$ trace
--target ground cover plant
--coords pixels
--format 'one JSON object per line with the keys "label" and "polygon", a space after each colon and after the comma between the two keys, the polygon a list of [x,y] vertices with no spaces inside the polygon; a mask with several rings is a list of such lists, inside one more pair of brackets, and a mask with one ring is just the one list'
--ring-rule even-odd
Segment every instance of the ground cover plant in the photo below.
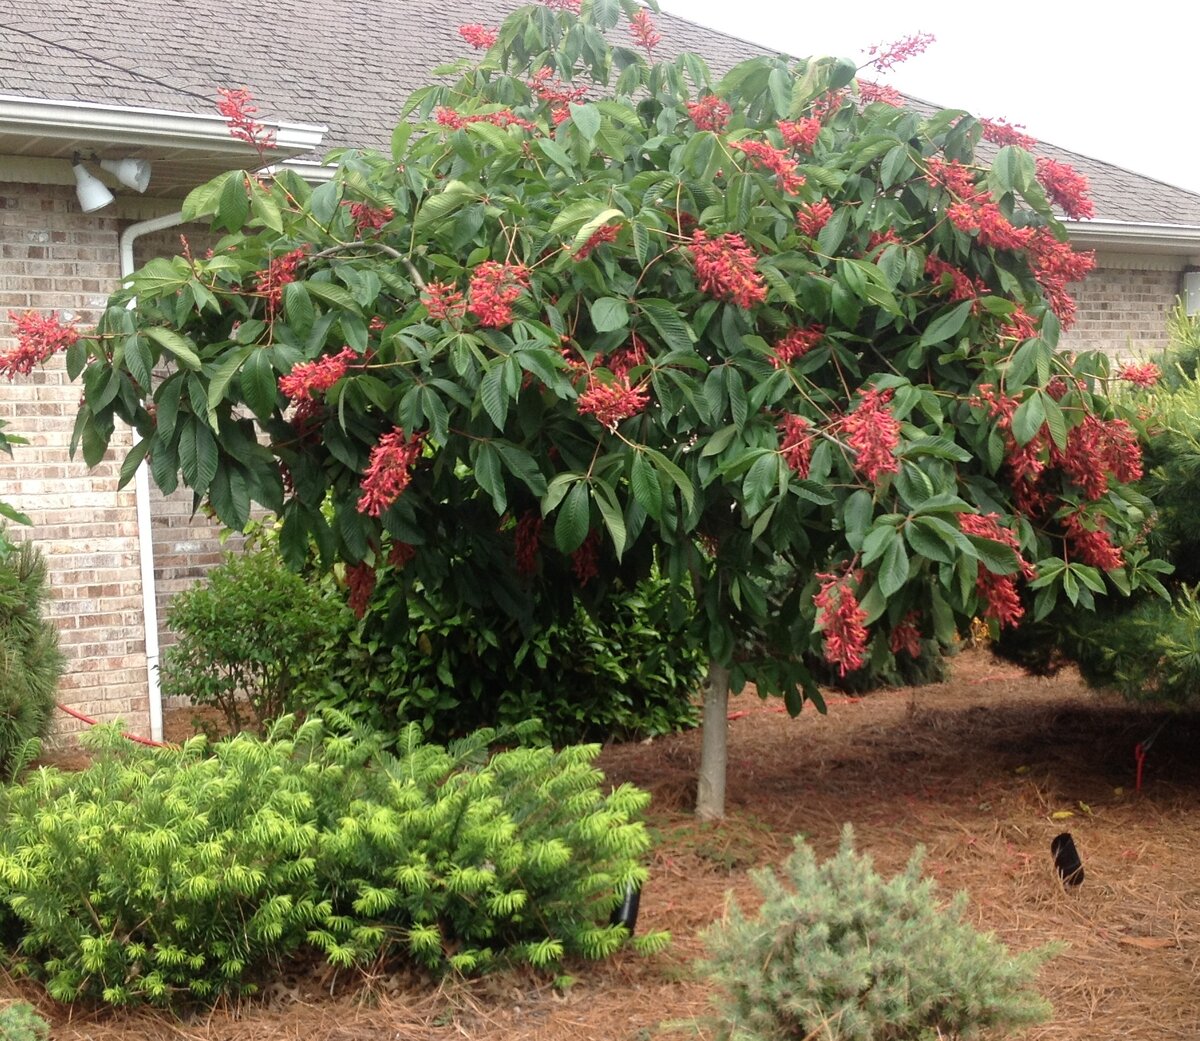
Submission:
{"label": "ground cover plant", "polygon": [[[715,81],[698,55],[665,59],[651,13],[630,0],[526,5],[495,29],[467,34],[480,53],[442,72],[456,81],[419,90],[406,107],[390,153],[344,152],[336,177],[315,190],[288,171],[269,179],[233,171],[192,192],[183,213],[226,233],[214,255],[153,260],[128,282],[90,334],[38,341],[40,359],[61,347],[84,389],[76,440],[87,462],[101,459],[121,418],[143,437],[124,463],[126,479],[144,459],[165,492],[185,484],[229,527],[242,528],[255,501],[281,516],[283,555],[299,567],[314,540],[326,565],[342,562],[351,601],[362,603],[388,561],[411,582],[520,616],[564,617],[574,600],[600,601],[618,581],[628,588],[655,565],[698,606],[690,630],[710,660],[699,812],[722,814],[728,686],[782,692],[791,711],[820,696],[810,666],[818,657],[843,675],[936,640],[946,647],[975,615],[1009,628],[1066,600],[1089,611],[1100,596],[1151,586],[1163,566],[1144,545],[1150,506],[1130,485],[1141,475],[1140,419],[1100,392],[1107,360],[1056,353],[1058,333],[1075,315],[1068,288],[1093,262],[1070,248],[1052,206],[1075,218],[1090,213],[1085,180],[1064,164],[1031,156],[1012,127],[952,110],[922,116],[843,60],[756,57]],[[261,140],[247,95],[228,91],[222,109],[244,139]],[[999,146],[990,166],[975,155],[982,139]]]}
{"label": "ground cover plant", "polygon": [[[341,969],[391,962],[471,975],[514,963],[552,970],[566,958],[606,958],[628,940],[628,931],[607,921],[628,886],[644,882],[648,838],[639,817],[649,797],[629,785],[602,793],[594,746],[520,748],[487,755],[496,733],[481,731],[450,749],[422,742],[419,726],[409,726],[393,755],[381,751],[377,738],[331,730],[314,718],[297,727],[285,718],[265,740],[246,734],[212,745],[198,737],[179,748],[150,749],[130,744],[112,729],[95,729],[86,739],[98,754],[92,765],[74,774],[42,769],[0,792],[0,905],[5,909],[9,969],[44,981],[49,995],[60,1001],[95,1000],[110,1004],[207,1005],[248,992],[306,955]],[[665,936],[649,931],[633,942],[644,951],[659,948]]]}

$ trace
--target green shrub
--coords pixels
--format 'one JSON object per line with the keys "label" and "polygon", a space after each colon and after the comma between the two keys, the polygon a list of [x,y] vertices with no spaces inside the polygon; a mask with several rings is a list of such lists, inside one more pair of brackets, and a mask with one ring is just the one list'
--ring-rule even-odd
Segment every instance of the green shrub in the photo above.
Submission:
{"label": "green shrub", "polygon": [[922,851],[917,850],[904,872],[889,881],[878,876],[869,857],[854,852],[850,826],[846,826],[838,855],[818,865],[812,852],[798,837],[781,881],[769,868],[750,873],[766,900],[756,918],[746,919],[732,900],[725,919],[707,933],[712,981],[721,992],[722,1037],[754,1041],[806,1038],[815,1041],[920,1041],[944,1036],[967,1037],[984,1028],[1001,1031],[1040,1021],[1049,1013],[1048,1005],[1029,988],[1038,965],[1052,952],[1048,949],[1011,956],[1001,943],[961,920],[966,898],[962,893],[946,908],[936,901],[933,881],[920,879]]}
{"label": "green shrub", "polygon": [[0,1041],[49,1041],[49,1025],[36,1011],[31,1005],[25,1002],[0,1003]]}
{"label": "green shrub", "polygon": [[[638,815],[649,797],[628,785],[602,795],[595,747],[519,748],[486,758],[492,732],[481,732],[450,749],[422,743],[419,726],[407,727],[395,755],[381,752],[377,738],[331,732],[321,720],[310,719],[297,729],[289,718],[276,725],[266,741],[244,734],[211,746],[200,736],[180,750],[135,748],[107,727],[92,731],[98,761],[77,775],[45,770],[3,793],[0,847],[0,901],[20,919],[24,932],[13,966],[45,980],[55,999],[99,998],[112,1004],[204,1002],[251,991],[281,961],[314,953],[340,968],[389,956],[437,971],[481,972],[504,962],[551,967],[567,956],[606,957],[625,941],[625,930],[605,923],[625,886],[647,877],[640,861],[650,842]],[[645,950],[661,944],[663,935],[633,941]]]}
{"label": "green shrub", "polygon": [[680,624],[673,624],[668,608],[671,592],[665,580],[654,577],[628,592],[615,592],[591,612],[579,605],[562,621],[539,620],[525,628],[496,609],[452,607],[445,600],[418,587],[408,594],[385,581],[365,617],[340,637],[330,632],[322,652],[332,669],[307,696],[313,704],[339,708],[375,728],[394,734],[408,721],[416,721],[436,740],[449,740],[482,726],[507,727],[534,718],[541,720],[543,738],[557,745],[582,741],[641,738],[676,731],[697,723],[693,696],[703,676],[704,655]]}
{"label": "green shrub", "polygon": [[49,729],[58,683],[63,671],[63,659],[58,647],[57,630],[42,616],[48,592],[44,560],[36,548],[28,542],[15,546],[0,538],[0,777],[11,777],[35,752],[37,742]]}
{"label": "green shrub", "polygon": [[319,651],[331,634],[344,632],[350,620],[346,607],[315,584],[284,567],[273,552],[232,553],[201,582],[177,595],[170,604],[169,623],[179,639],[164,652],[161,677],[163,694],[187,697],[193,704],[220,708],[235,732],[247,725],[261,732],[268,721],[304,707],[296,702],[298,689],[315,684],[328,666]]}

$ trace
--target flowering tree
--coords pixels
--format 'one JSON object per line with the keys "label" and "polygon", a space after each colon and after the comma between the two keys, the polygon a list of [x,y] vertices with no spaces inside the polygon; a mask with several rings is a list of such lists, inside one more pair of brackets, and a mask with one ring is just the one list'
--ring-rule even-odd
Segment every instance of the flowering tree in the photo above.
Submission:
{"label": "flowering tree", "polygon": [[[299,564],[315,542],[325,563],[342,562],[353,603],[365,605],[383,568],[475,603],[488,598],[518,614],[555,610],[661,567],[699,605],[693,629],[710,654],[699,812],[723,812],[725,703],[730,683],[783,692],[790,710],[820,697],[808,667],[821,657],[843,675],[934,638],[946,644],[972,615],[1014,627],[1025,614],[1154,581],[1142,540],[1148,504],[1127,487],[1141,473],[1136,429],[1095,392],[1104,360],[1056,354],[1056,336],[1074,317],[1068,288],[1092,262],[1069,247],[1050,207],[1086,213],[1085,181],[1062,165],[1033,160],[1016,129],[949,110],[924,119],[842,61],[759,58],[740,64],[716,84],[697,55],[662,62],[652,15],[630,0],[550,1],[518,10],[501,27],[463,26],[460,33],[480,54],[453,67],[458,82],[416,92],[386,154],[344,152],[335,179],[314,190],[287,171],[267,180],[232,171],[191,193],[184,213],[226,232],[212,253],[150,261],[112,301],[95,332],[67,346],[68,367],[85,385],[76,439],[94,463],[122,418],[143,436],[123,466],[126,480],[144,458],[165,492],[182,482],[229,527],[244,526],[254,501],[281,515],[283,552]],[[222,109],[250,140],[256,128],[239,94],[226,94]],[[981,136],[1002,145],[990,167],[974,157]]]}

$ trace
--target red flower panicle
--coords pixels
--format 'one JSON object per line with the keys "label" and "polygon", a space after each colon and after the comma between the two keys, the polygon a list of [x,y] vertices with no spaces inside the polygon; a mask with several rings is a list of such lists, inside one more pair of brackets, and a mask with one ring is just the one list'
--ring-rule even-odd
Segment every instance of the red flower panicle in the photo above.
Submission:
{"label": "red flower panicle", "polygon": [[947,277],[951,301],[973,300],[987,293],[987,288],[980,282],[972,278],[960,269],[931,253],[926,260],[925,273],[933,279],[936,291],[941,294],[947,290]]}
{"label": "red flower panicle", "polygon": [[509,325],[513,321],[512,305],[530,283],[530,273],[526,266],[486,261],[474,269],[469,284],[469,309],[484,327],[498,328]]}
{"label": "red flower panicle", "polygon": [[688,113],[698,130],[720,132],[724,130],[731,114],[731,107],[717,96],[710,93],[698,101],[687,104]]}
{"label": "red flower panicle", "polygon": [[786,194],[796,194],[805,183],[805,178],[798,173],[795,161],[784,151],[765,142],[743,140],[732,143],[732,147],[746,154],[757,167],[776,175],[778,187]]}
{"label": "red flower panicle", "polygon": [[780,438],[780,452],[786,464],[800,479],[807,479],[809,474],[815,433],[811,424],[804,417],[793,414],[785,414],[777,425]]}
{"label": "red flower panicle", "polygon": [[356,617],[360,618],[364,616],[375,588],[377,579],[376,570],[369,564],[364,562],[346,567],[345,577],[348,593],[348,605],[354,613]]}
{"label": "red flower panicle", "polygon": [[889,647],[893,654],[899,654],[902,650],[910,657],[916,659],[920,657],[921,651],[921,636],[917,624],[918,616],[916,612],[909,612],[901,622],[892,630],[889,640]]}
{"label": "red flower panicle", "polygon": [[838,667],[839,677],[863,667],[868,634],[864,624],[866,616],[850,586],[850,577],[819,574],[822,583],[813,601],[817,609],[816,624],[823,632],[823,654],[826,661]]}
{"label": "red flower panicle", "polygon": [[1087,178],[1068,164],[1043,157],[1037,157],[1037,177],[1052,202],[1060,207],[1070,219],[1076,220],[1094,217],[1094,206],[1088,195],[1089,185]]}
{"label": "red flower panicle", "polygon": [[432,320],[439,321],[445,320],[456,321],[465,316],[467,309],[466,299],[453,283],[434,281],[427,284],[422,292],[421,301]]}
{"label": "red flower panicle", "polygon": [[816,98],[811,104],[811,118],[819,124],[837,113],[847,101],[848,93],[846,88],[828,91]]}
{"label": "red flower panicle", "polygon": [[0,372],[11,382],[17,374],[29,374],[35,365],[41,365],[57,352],[67,349],[78,341],[79,333],[73,323],[62,324],[57,314],[42,315],[31,310],[20,313],[8,311],[8,320],[13,324],[18,342],[17,347],[0,355]]}
{"label": "red flower panicle", "polygon": [[600,541],[598,533],[594,530],[590,530],[583,543],[571,554],[572,560],[572,569],[578,582],[581,587],[587,586],[588,582],[599,575],[598,556]]}
{"label": "red flower panicle", "polygon": [[771,362],[777,369],[803,356],[819,344],[825,333],[825,325],[813,324],[806,327],[792,330],[774,345]]}
{"label": "red flower panicle", "polygon": [[580,13],[582,0],[542,0],[545,6],[551,9],[570,11],[574,13]]}
{"label": "red flower panicle", "polygon": [[470,23],[458,26],[458,33],[471,47],[484,51],[494,45],[498,37],[498,31],[476,23]]}
{"label": "red flower panicle", "polygon": [[[990,571],[980,561],[978,569],[976,587],[979,595],[985,606],[984,617],[996,619],[1001,626],[1017,626],[1025,611],[1016,588],[1016,574],[998,575]],[[964,533],[1002,543],[1013,549],[1018,555],[1023,576],[1028,580],[1035,577],[1036,572],[1019,554],[1019,543],[1014,533],[1001,525],[999,516],[995,513],[985,514],[958,514],[959,527]]]}
{"label": "red flower panicle", "polygon": [[802,234],[815,239],[821,230],[833,215],[834,210],[828,199],[824,197],[817,202],[800,206],[797,212],[797,225]]}
{"label": "red flower panicle", "polygon": [[1129,363],[1123,366],[1117,373],[1118,378],[1144,388],[1150,388],[1156,385],[1161,377],[1161,369],[1155,364],[1151,362],[1143,363]]}
{"label": "red flower panicle", "polygon": [[1136,434],[1125,420],[1117,419],[1105,421],[1090,413],[1068,432],[1066,452],[1062,453],[1052,447],[1053,459],[1080,488],[1088,500],[1096,500],[1107,492],[1110,472],[1122,484],[1138,480],[1143,476],[1141,447]]}
{"label": "red flower panicle", "polygon": [[522,515],[517,523],[514,534],[514,557],[518,573],[525,575],[535,574],[537,567],[537,562],[543,519],[537,511],[531,510]]}
{"label": "red flower panicle", "polygon": [[1036,139],[1024,133],[1025,127],[1021,124],[1013,124],[1002,118],[993,119],[983,118],[977,118],[983,130],[983,140],[1002,146],[1013,145],[1029,150],[1035,149],[1038,143]]}
{"label": "red flower panicle", "polygon": [[798,149],[805,152],[811,152],[822,128],[821,118],[807,117],[794,121],[779,121],[777,125],[788,148]]}
{"label": "red flower panicle", "polygon": [[987,192],[976,185],[972,170],[957,160],[946,161],[933,157],[927,160],[925,179],[932,187],[943,187],[959,200],[964,202],[983,201],[988,198]]}
{"label": "red flower panicle", "polygon": [[1001,339],[1013,339],[1021,342],[1035,337],[1039,334],[1038,320],[1032,316],[1021,306],[1017,306],[1013,313],[1004,319],[1000,325],[999,331]]}
{"label": "red flower panicle", "polygon": [[503,129],[513,126],[532,131],[537,129],[536,124],[515,115],[510,109],[505,108],[489,113],[464,115],[453,109],[439,106],[434,112],[435,121],[442,126],[457,130],[473,123],[487,123]]}
{"label": "red flower panicle", "polygon": [[411,481],[413,465],[420,456],[423,445],[423,435],[419,431],[407,439],[402,429],[396,428],[383,436],[371,451],[367,468],[361,484],[362,492],[356,507],[359,512],[378,517],[396,502]]}
{"label": "red flower panicle", "polygon": [[841,420],[841,428],[845,432],[848,444],[855,454],[853,463],[855,470],[873,482],[878,480],[883,474],[899,472],[899,462],[894,453],[900,441],[900,425],[888,407],[892,394],[891,390],[879,391],[872,389],[863,392],[858,407]]}
{"label": "red flower panicle", "polygon": [[755,269],[757,258],[740,234],[728,233],[710,239],[703,229],[698,229],[692,237],[691,246],[700,290],[744,308],[765,301],[767,294],[766,282]]}
{"label": "red flower panicle", "polygon": [[348,346],[337,354],[324,356],[313,361],[295,365],[288,374],[280,377],[278,382],[279,390],[292,401],[318,400],[346,374],[350,365],[360,361],[359,356]]}
{"label": "red flower panicle", "polygon": [[641,9],[635,15],[631,22],[630,32],[637,42],[648,54],[652,54],[654,48],[661,42],[662,38],[657,30],[654,22],[648,11]]}
{"label": "red flower panicle", "polygon": [[869,47],[866,52],[872,59],[862,67],[870,67],[881,72],[887,71],[915,56],[924,52],[937,38],[931,34],[918,32],[902,38],[889,44],[879,44]]}
{"label": "red flower panicle", "polygon": [[1081,513],[1073,513],[1065,519],[1064,526],[1067,542],[1072,553],[1085,564],[1107,571],[1121,568],[1125,565],[1121,549],[1113,544],[1109,535],[1102,527],[1091,528],[1084,525]]}
{"label": "red flower panicle", "polygon": [[269,318],[273,320],[282,302],[284,287],[288,284],[296,281],[300,263],[305,259],[309,247],[301,246],[295,250],[271,259],[265,271],[258,272],[255,277],[255,291],[266,298]]}
{"label": "red flower panicle", "polygon": [[612,373],[620,380],[627,382],[630,371],[639,366],[646,364],[647,358],[644,343],[636,333],[631,333],[631,342],[622,349],[615,352],[608,359],[607,366]]}
{"label": "red flower panicle", "polygon": [[1093,252],[1076,252],[1067,241],[1060,241],[1046,228],[1038,228],[1029,244],[1029,258],[1034,275],[1046,296],[1051,309],[1059,319],[1064,329],[1069,328],[1074,322],[1076,307],[1074,300],[1067,290],[1069,284],[1081,281],[1095,266],[1095,257]]}
{"label": "red flower panicle", "polygon": [[255,147],[261,159],[265,157],[265,153],[275,145],[275,132],[253,118],[258,111],[248,90],[244,88],[238,89],[218,88],[219,99],[217,105],[218,112],[228,121],[230,135],[236,139],[244,141]]}
{"label": "red flower panicle", "polygon": [[388,564],[401,571],[416,555],[416,546],[403,542],[394,542],[391,548],[387,560]]}
{"label": "red flower panicle", "polygon": [[578,399],[577,410],[580,415],[593,415],[599,423],[611,430],[615,430],[618,422],[641,412],[649,402],[649,395],[645,392],[632,387],[622,378],[611,384],[602,383],[590,376],[587,387]]}
{"label": "red flower panicle", "polygon": [[529,85],[539,99],[549,105],[552,122],[557,126],[570,117],[570,104],[582,101],[586,96],[586,87],[570,88],[556,77],[554,69],[549,66],[544,66],[529,80]]}
{"label": "red flower panicle", "polygon": [[859,95],[862,103],[866,105],[877,102],[898,108],[904,107],[905,99],[903,95],[893,87],[859,79]]}
{"label": "red flower panicle", "polygon": [[600,245],[614,242],[620,230],[620,225],[610,224],[605,224],[592,233],[580,248],[573,256],[573,261],[580,262],[586,259]]}
{"label": "red flower panicle", "polygon": [[369,232],[377,232],[394,217],[394,211],[392,207],[376,208],[365,202],[343,202],[343,205],[348,207],[358,236],[362,238]]}

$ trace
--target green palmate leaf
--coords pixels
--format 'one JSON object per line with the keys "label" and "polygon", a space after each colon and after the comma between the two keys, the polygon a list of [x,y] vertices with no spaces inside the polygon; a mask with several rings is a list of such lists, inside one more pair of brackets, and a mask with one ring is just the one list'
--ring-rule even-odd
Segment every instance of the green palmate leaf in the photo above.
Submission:
{"label": "green palmate leaf", "polygon": [[623,301],[612,297],[602,297],[592,302],[590,306],[590,312],[593,324],[597,332],[602,333],[612,332],[629,326],[629,313],[627,304]]}
{"label": "green palmate leaf", "polygon": [[214,226],[230,232],[236,232],[242,229],[250,215],[250,203],[247,192],[246,176],[239,172],[237,175],[229,177],[224,183],[217,204]]}
{"label": "green palmate leaf", "polygon": [[661,520],[663,505],[663,494],[659,479],[658,473],[647,459],[644,453],[635,453],[632,458],[630,478],[631,489],[635,499],[653,520]]}
{"label": "green palmate leaf", "polygon": [[878,572],[878,582],[880,590],[884,597],[890,598],[906,584],[909,574],[909,563],[902,536],[899,530],[894,530],[892,539],[888,543],[883,555]]}
{"label": "green palmate leaf", "polygon": [[588,487],[585,481],[579,481],[573,484],[558,509],[554,531],[555,544],[560,552],[571,553],[578,549],[586,537],[590,528],[590,512]]}
{"label": "green palmate leaf", "polygon": [[496,513],[501,516],[507,508],[507,496],[501,471],[499,455],[491,444],[482,442],[475,459],[475,477],[479,484],[491,498]]}
{"label": "green palmate leaf", "polygon": [[194,341],[174,330],[161,326],[151,326],[144,329],[145,335],[156,342],[170,354],[181,367],[195,371],[201,370],[201,363]]}
{"label": "green palmate leaf", "polygon": [[1046,421],[1045,403],[1040,393],[1036,393],[1031,395],[1018,407],[1013,415],[1011,427],[1014,439],[1021,445],[1029,444],[1041,431]]}
{"label": "green palmate leaf", "polygon": [[276,374],[271,363],[270,350],[257,347],[250,353],[239,374],[239,384],[242,396],[249,407],[259,418],[266,419],[274,413],[278,396],[277,391]]}
{"label": "green palmate leaf", "polygon": [[964,301],[951,310],[941,315],[932,322],[922,335],[920,342],[921,347],[934,345],[944,342],[960,332],[971,312],[973,301]]}
{"label": "green palmate leaf", "polygon": [[597,481],[593,486],[593,496],[604,522],[612,543],[614,554],[618,561],[623,557],[628,536],[625,520],[613,489],[605,483]]}

